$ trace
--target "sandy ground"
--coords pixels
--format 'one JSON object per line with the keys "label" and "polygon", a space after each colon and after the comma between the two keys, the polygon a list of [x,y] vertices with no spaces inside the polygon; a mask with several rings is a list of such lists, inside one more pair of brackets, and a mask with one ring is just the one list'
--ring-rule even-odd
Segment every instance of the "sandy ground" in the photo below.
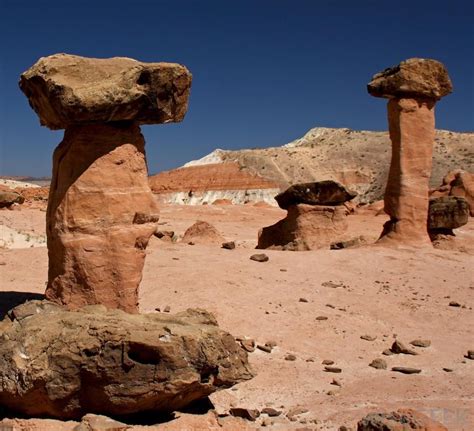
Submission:
{"label": "sandy ground", "polygon": [[[284,412],[280,417],[270,419],[262,415],[256,423],[220,420],[225,429],[234,430],[259,428],[265,419],[266,428],[277,430],[305,429],[312,430],[337,430],[343,425],[355,430],[356,422],[368,412],[405,407],[415,408],[442,422],[451,430],[473,431],[474,427],[474,361],[463,358],[469,349],[474,349],[474,221],[458,230],[456,240],[460,250],[414,249],[390,249],[374,246],[333,251],[327,250],[300,252],[265,251],[271,260],[264,263],[249,260],[255,246],[258,229],[282,218],[285,212],[275,208],[258,208],[250,206],[164,206],[161,212],[160,229],[174,231],[179,235],[197,220],[205,220],[216,226],[226,239],[236,241],[237,249],[227,250],[219,247],[166,242],[153,237],[150,243],[141,288],[141,312],[155,312],[155,308],[169,306],[174,313],[190,307],[204,308],[215,313],[221,327],[236,336],[247,336],[260,342],[275,341],[277,346],[270,354],[258,350],[248,355],[257,377],[230,389],[214,394],[211,398],[218,412],[226,412],[231,406],[251,408],[276,407]],[[47,249],[43,246],[0,250],[0,313],[19,301],[43,293],[47,275]],[[25,234],[44,235],[44,212],[39,209],[24,209],[20,211],[0,211],[0,224]],[[363,236],[376,240],[385,217],[366,214],[349,216],[349,237]],[[192,415],[152,428],[173,430],[222,429],[209,415]],[[407,344],[414,339],[429,339],[432,345],[427,348],[412,348],[420,354],[383,356],[382,351],[390,347],[395,338]],[[77,423],[39,420],[16,422],[18,429],[71,430]],[[406,375],[389,371],[394,366],[422,368],[421,374]],[[343,371],[339,374],[325,372],[321,362],[326,359],[333,360]],[[388,370],[377,370],[367,365],[375,358],[385,358],[388,364]],[[284,414],[296,406],[308,409],[291,422]],[[295,354],[296,361],[284,360],[287,353]],[[361,335],[375,336],[375,341],[362,340]],[[457,301],[461,307],[449,306],[450,301]],[[324,315],[328,320],[317,320]]]}

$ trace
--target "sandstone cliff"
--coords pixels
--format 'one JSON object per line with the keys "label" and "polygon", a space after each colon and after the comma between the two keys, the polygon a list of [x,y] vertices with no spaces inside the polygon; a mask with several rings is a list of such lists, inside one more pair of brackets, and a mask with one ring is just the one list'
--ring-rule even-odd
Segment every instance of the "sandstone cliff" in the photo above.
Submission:
{"label": "sandstone cliff", "polygon": [[[283,189],[295,183],[333,179],[357,191],[359,195],[356,200],[362,202],[371,202],[382,198],[387,180],[390,162],[391,146],[387,132],[359,131],[318,127],[311,130],[301,138],[280,147],[236,151],[216,150],[199,160],[192,161],[178,169],[157,174],[150,178],[153,191],[161,195],[163,200],[169,202],[199,204],[221,198],[231,199],[235,203],[263,200],[276,206],[273,198],[276,189]],[[436,130],[432,174],[430,185],[434,187],[440,184],[444,175],[449,171],[458,169],[474,172],[474,133],[461,133],[442,130]]]}

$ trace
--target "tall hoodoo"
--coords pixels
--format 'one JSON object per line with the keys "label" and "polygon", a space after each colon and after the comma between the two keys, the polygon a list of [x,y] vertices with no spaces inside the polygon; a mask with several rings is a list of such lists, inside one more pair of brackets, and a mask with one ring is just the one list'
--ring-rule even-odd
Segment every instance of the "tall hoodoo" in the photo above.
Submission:
{"label": "tall hoodoo", "polygon": [[434,108],[437,101],[452,92],[452,85],[446,69],[440,62],[429,59],[412,58],[402,62],[397,66],[385,70],[375,75],[367,87],[369,93],[376,97],[388,98],[388,114],[389,132],[392,143],[392,156],[388,180],[384,200],[384,210],[391,218],[385,225],[379,241],[410,244],[416,246],[430,245],[430,240],[427,231],[429,181],[431,173],[435,126]]}
{"label": "tall hoodoo", "polygon": [[170,63],[144,63],[128,58],[93,59],[58,53],[41,59],[21,76],[20,87],[27,97],[31,106],[39,116],[41,124],[52,129],[65,129],[64,139],[54,151],[52,179],[47,214],[47,228],[49,263],[48,283],[46,293],[48,299],[74,309],[89,304],[102,304],[110,308],[119,308],[132,313],[138,311],[138,287],[141,280],[145,256],[145,249],[158,221],[158,209],[147,181],[147,168],[143,137],[140,131],[140,124],[155,124],[181,121],[186,113],[192,76],[184,66]]}

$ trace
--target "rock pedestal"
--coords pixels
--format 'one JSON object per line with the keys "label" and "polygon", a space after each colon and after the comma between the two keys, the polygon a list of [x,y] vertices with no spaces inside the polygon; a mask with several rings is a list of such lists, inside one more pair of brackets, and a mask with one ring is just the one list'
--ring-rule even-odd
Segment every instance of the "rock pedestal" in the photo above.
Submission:
{"label": "rock pedestal", "polygon": [[389,98],[388,107],[389,132],[392,143],[392,156],[389,174],[384,200],[384,210],[391,218],[384,226],[380,241],[385,242],[403,243],[418,246],[431,245],[427,230],[427,222],[429,191],[429,180],[431,173],[435,125],[434,108],[436,101],[453,90],[446,70],[442,64],[434,60],[418,59],[408,59],[396,67],[388,69],[374,76],[367,89],[372,96]]}
{"label": "rock pedestal", "polygon": [[63,141],[55,150],[53,160],[53,173],[47,212],[47,228],[49,268],[46,298],[73,309],[89,304],[99,304],[133,313],[138,311],[138,287],[141,280],[145,256],[145,249],[158,221],[158,209],[148,183],[144,141],[139,125],[182,121],[185,114],[192,77],[185,67],[168,63],[143,63],[127,58],[93,59],[63,54],[59,54],[41,59],[21,76],[20,86],[40,118],[41,124],[53,129],[66,129]]}

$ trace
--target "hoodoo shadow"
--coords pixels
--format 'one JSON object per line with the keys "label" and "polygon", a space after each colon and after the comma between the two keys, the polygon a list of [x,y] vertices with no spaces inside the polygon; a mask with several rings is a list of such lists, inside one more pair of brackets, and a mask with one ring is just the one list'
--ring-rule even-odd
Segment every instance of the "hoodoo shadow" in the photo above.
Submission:
{"label": "hoodoo shadow", "polygon": [[4,291],[6,292],[0,292],[0,321],[4,318],[9,310],[27,301],[32,300],[43,300],[45,295],[36,293],[26,292]]}

